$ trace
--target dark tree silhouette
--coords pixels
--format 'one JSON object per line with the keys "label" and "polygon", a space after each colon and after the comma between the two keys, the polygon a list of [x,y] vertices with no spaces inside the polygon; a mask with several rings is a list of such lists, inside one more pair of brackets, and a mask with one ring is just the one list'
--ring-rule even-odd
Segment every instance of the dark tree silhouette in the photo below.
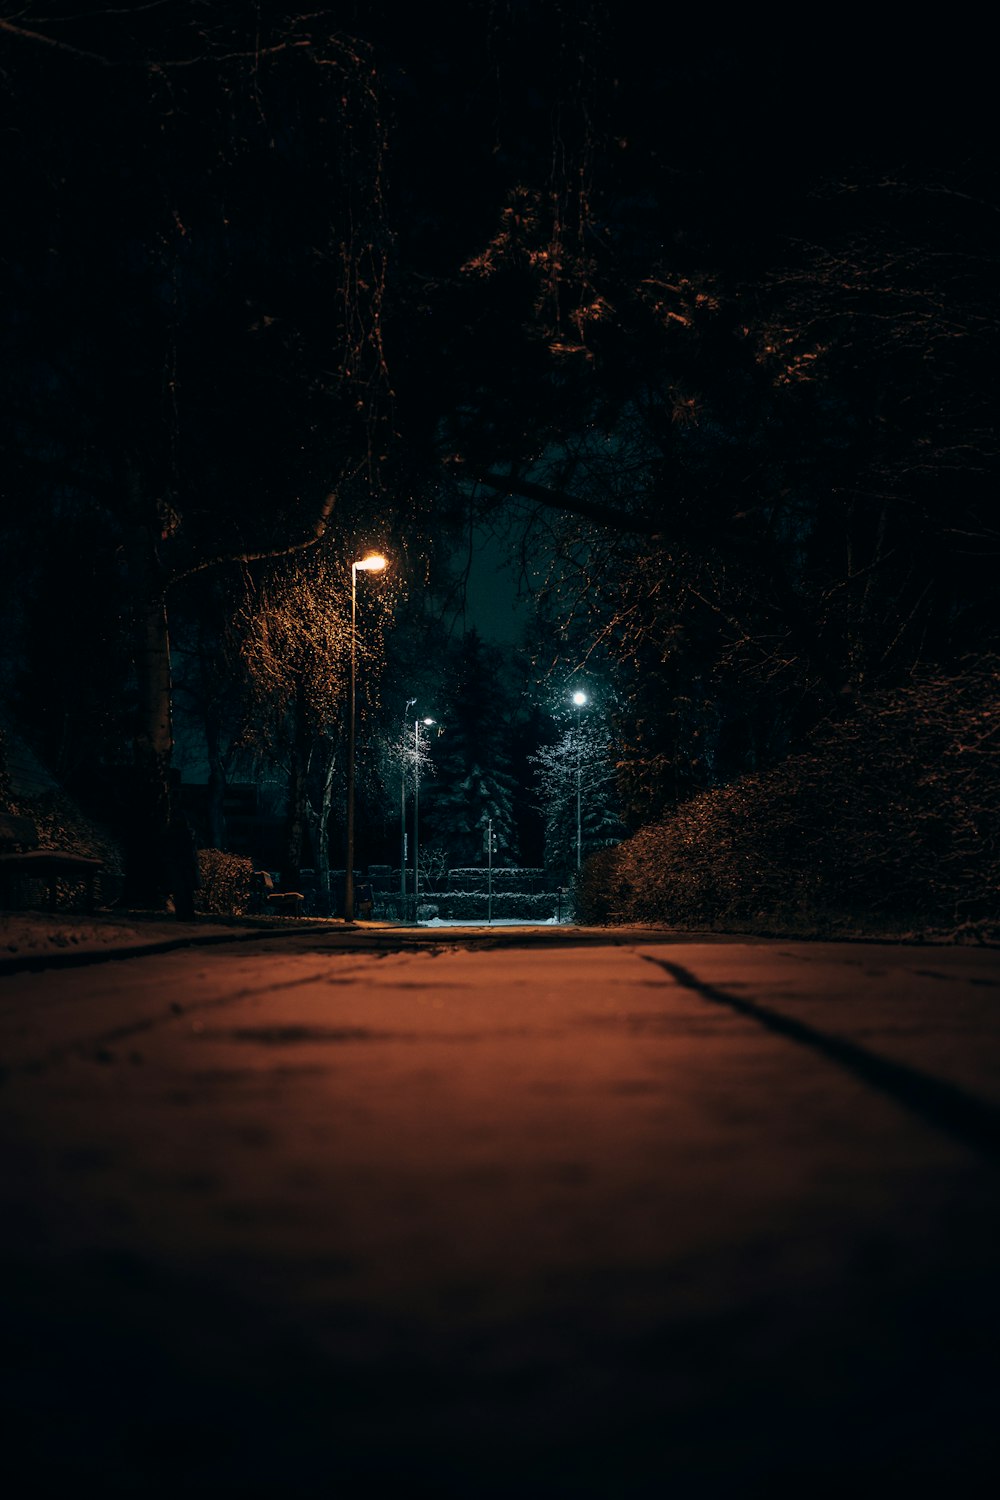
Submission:
{"label": "dark tree silhouette", "polygon": [[464,867],[487,864],[486,832],[492,820],[496,864],[513,864],[517,857],[513,802],[514,779],[510,771],[510,738],[509,711],[502,654],[482,640],[476,631],[470,631],[449,651],[444,676],[446,712],[442,717],[442,734],[434,747],[435,773],[426,795],[428,822],[435,838],[445,846],[451,866]]}
{"label": "dark tree silhouette", "polygon": [[136,691],[129,881],[132,900],[159,901],[164,888],[171,727],[168,593],[178,580],[223,558],[259,556],[313,544],[325,533],[344,476],[365,469],[375,481],[382,359],[379,315],[386,248],[381,201],[382,128],[372,90],[367,47],[343,35],[314,35],[307,22],[274,8],[249,14],[236,5],[183,5],[31,21],[31,7],[0,23],[0,60],[5,70],[3,192],[14,211],[5,216],[0,251],[9,270],[2,318],[14,357],[4,376],[1,440],[8,500],[46,507],[56,520],[61,492],[93,516],[95,546],[109,535],[119,550]]}

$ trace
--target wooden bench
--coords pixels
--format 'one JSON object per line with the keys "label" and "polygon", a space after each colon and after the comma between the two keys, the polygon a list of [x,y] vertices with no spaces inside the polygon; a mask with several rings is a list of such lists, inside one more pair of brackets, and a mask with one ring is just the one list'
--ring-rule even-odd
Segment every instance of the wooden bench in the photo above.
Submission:
{"label": "wooden bench", "polygon": [[101,860],[60,850],[39,848],[37,827],[31,818],[0,813],[0,888],[4,904],[10,903],[13,882],[19,879],[44,880],[48,888],[48,910],[56,910],[57,884],[59,880],[86,884],[86,910],[93,911],[95,878],[105,869]]}
{"label": "wooden bench", "polygon": [[275,891],[273,881],[269,871],[257,870],[252,874],[250,912],[257,915],[267,912],[297,916],[303,913],[305,902],[304,894],[296,891]]}
{"label": "wooden bench", "polygon": [[305,902],[305,897],[303,893],[291,891],[278,891],[268,895],[268,911],[286,915],[299,916],[303,914]]}

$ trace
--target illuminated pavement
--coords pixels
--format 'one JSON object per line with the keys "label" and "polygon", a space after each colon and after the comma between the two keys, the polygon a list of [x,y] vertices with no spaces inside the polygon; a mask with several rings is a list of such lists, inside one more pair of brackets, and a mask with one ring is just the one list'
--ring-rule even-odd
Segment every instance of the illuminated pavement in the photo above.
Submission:
{"label": "illuminated pavement", "polygon": [[687,943],[559,930],[549,934],[421,935],[412,947],[393,931],[302,935],[2,978],[0,1119],[5,1455],[16,1495],[55,1494],[299,1496],[600,1497],[884,1494],[903,1487],[969,1495],[984,1464],[995,1467],[1000,1323],[1000,953],[994,950],[779,942]]}

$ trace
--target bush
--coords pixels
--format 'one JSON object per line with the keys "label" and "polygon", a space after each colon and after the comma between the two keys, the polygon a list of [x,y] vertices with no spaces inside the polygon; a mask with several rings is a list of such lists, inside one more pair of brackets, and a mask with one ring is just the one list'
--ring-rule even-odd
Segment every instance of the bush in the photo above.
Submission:
{"label": "bush", "polygon": [[[519,919],[534,921],[545,920],[556,915],[558,896],[554,893],[530,893],[521,891],[493,893],[491,912],[493,919]],[[441,901],[442,917],[454,921],[486,921],[490,910],[488,895],[483,891],[452,892]]]}
{"label": "bush", "polygon": [[[485,891],[465,891],[436,894],[427,901],[420,901],[419,920],[429,920],[436,916],[445,921],[487,922],[489,909],[488,896]],[[556,916],[560,909],[560,892],[531,893],[521,892],[494,893],[491,916],[495,919],[522,919],[526,921],[545,921]],[[376,903],[380,914],[389,919],[405,919],[407,912],[402,910],[398,895],[394,898],[383,898]],[[564,893],[561,900],[561,915],[565,920],[571,913],[571,904],[568,896]]]}
{"label": "bush", "polygon": [[197,909],[206,914],[217,915],[244,915],[250,904],[251,882],[254,867],[252,861],[248,858],[216,849],[200,849],[198,853],[201,888],[196,894]]}
{"label": "bush", "polygon": [[619,912],[626,902],[626,892],[619,871],[619,846],[612,846],[597,852],[585,861],[574,888],[567,894],[570,907],[580,912],[581,920],[594,925],[608,925],[620,919]]}
{"label": "bush", "polygon": [[903,689],[877,696],[848,719],[815,736],[808,749],[767,773],[694,796],[667,822],[640,830],[630,840],[587,861],[579,891],[581,917],[588,922],[654,921],[681,926],[883,931],[910,927],[955,928],[971,924],[994,929],[1000,920],[1000,660],[991,657],[964,663],[956,673],[929,675]]}
{"label": "bush", "polygon": [[[102,861],[104,867],[97,880],[97,900],[100,905],[111,905],[120,898],[124,865],[122,849],[110,831],[85,814],[70,796],[59,788],[20,799],[17,812],[35,821],[40,847],[62,849]],[[81,883],[60,879],[57,883],[57,900],[60,905],[67,904],[79,894]]]}

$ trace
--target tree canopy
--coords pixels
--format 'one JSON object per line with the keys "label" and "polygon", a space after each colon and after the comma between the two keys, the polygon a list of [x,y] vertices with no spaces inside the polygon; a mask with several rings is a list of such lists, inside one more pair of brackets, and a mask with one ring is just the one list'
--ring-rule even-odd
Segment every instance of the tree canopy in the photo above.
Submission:
{"label": "tree canopy", "polygon": [[[405,585],[433,599],[453,537],[482,519],[505,531],[539,607],[536,671],[605,662],[619,701],[614,730],[625,810],[635,825],[705,788],[787,756],[808,732],[924,671],[995,643],[997,170],[988,149],[986,55],[958,56],[956,41],[843,30],[815,49],[759,19],[713,38],[679,16],[654,46],[643,8],[598,0],[445,4],[428,15],[374,2],[301,13],[286,4],[204,0],[96,10],[30,1],[0,8],[2,256],[0,431],[10,660],[37,671],[73,624],[118,637],[91,679],[108,712],[66,706],[89,735],[91,769],[117,755],[128,732],[142,842],[154,854],[136,887],[155,894],[171,750],[169,621],[179,583],[192,610],[200,578],[232,558],[249,567],[378,530]],[[48,528],[85,539],[102,600],[68,587],[40,540]],[[32,634],[28,585],[51,600],[49,643]],[[330,713],[344,700],[336,671],[321,685]]]}

